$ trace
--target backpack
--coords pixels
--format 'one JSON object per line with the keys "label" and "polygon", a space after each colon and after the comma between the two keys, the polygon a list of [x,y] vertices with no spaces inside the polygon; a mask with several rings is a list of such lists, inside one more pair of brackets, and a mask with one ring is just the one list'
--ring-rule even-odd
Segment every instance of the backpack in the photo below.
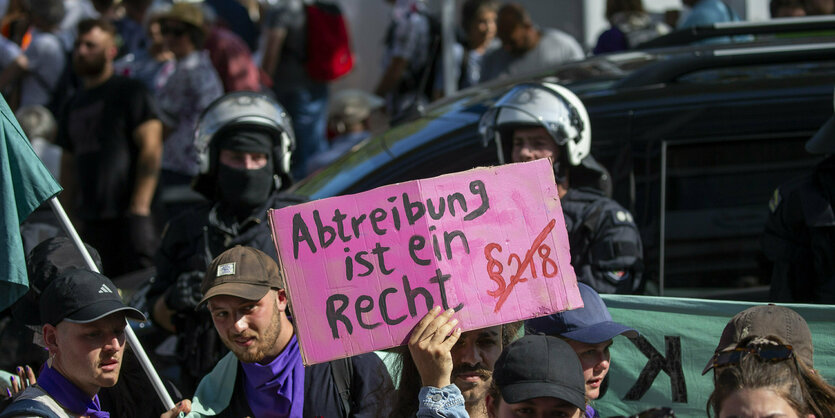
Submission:
{"label": "backpack", "polygon": [[311,4],[305,5],[307,42],[305,67],[310,78],[319,81],[333,81],[348,73],[353,68],[353,58],[350,46],[350,40],[342,11],[337,4],[323,1],[315,1]]}
{"label": "backpack", "polygon": [[0,414],[0,418],[15,417],[33,417],[58,418],[58,415],[45,405],[32,399],[22,399],[18,401],[14,401],[8,406],[3,405],[2,412]]}
{"label": "backpack", "polygon": [[353,405],[351,388],[353,384],[353,364],[350,356],[342,359],[335,360],[330,362],[331,375],[338,390],[343,411],[346,417],[350,417]]}

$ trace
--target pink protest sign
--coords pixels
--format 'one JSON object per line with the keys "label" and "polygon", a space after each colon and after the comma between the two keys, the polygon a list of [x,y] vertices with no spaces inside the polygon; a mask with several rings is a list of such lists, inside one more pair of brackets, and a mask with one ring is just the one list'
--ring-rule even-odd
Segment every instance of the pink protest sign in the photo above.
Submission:
{"label": "pink protest sign", "polygon": [[545,160],[484,168],[432,178],[382,187],[363,193],[320,200],[272,211],[270,219],[292,309],[305,365],[313,364],[404,344],[412,328],[434,305],[455,309],[462,328],[466,331],[581,307],[582,303],[570,261],[568,240],[551,164]]}

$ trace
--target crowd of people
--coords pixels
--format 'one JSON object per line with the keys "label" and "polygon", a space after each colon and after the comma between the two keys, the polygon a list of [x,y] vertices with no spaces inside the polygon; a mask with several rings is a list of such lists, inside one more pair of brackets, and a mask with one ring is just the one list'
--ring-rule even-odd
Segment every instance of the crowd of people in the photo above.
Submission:
{"label": "crowd of people", "polygon": [[[357,90],[330,96],[327,81],[311,77],[305,64],[307,41],[305,1],[287,0],[262,8],[238,0],[152,4],[149,0],[93,1],[32,0],[11,3],[0,31],[0,87],[29,139],[65,189],[61,196],[102,274],[88,270],[79,252],[54,223],[35,213],[22,228],[31,290],[3,318],[4,369],[14,370],[1,416],[164,416],[487,417],[547,416],[598,417],[593,403],[606,393],[611,347],[617,336],[636,338],[641,331],[613,321],[599,293],[640,293],[644,287],[641,237],[630,212],[613,200],[608,172],[591,155],[591,122],[582,101],[568,89],[550,82],[515,85],[486,111],[478,125],[486,143],[495,143],[500,163],[551,160],[584,308],[463,333],[452,310],[433,309],[414,327],[407,345],[394,352],[395,364],[385,364],[375,352],[305,367],[302,358],[266,211],[303,202],[305,198],[285,193],[294,180],[323,167],[369,136],[372,111],[383,108],[392,118],[443,94],[436,27],[422,0],[393,0],[392,22],[385,38],[384,71],[374,95]],[[786,416],[835,417],[835,391],[814,368],[812,336],[803,318],[787,308],[767,304],[743,311],[729,322],[704,372],[713,369],[715,388],[706,409],[719,417],[782,413]],[[466,0],[462,9],[462,40],[454,49],[456,84],[461,88],[582,58],[585,50],[566,32],[537,26],[522,5],[491,0]],[[126,320],[150,321],[159,332],[175,337],[176,371],[165,376],[166,389],[179,403],[171,410],[162,407],[125,336]],[[640,1],[606,1],[611,28],[601,35],[594,53],[626,50],[671,29],[645,12]],[[686,1],[691,8],[680,27],[739,19],[721,0]],[[143,284],[144,313],[124,304],[112,280],[142,270],[154,272]],[[814,299],[807,287],[781,289],[782,300]],[[796,260],[782,260],[786,277],[799,275]],[[834,140],[818,139],[816,150],[832,155]],[[660,407],[642,416],[674,416],[674,411]],[[783,226],[773,220],[775,243]],[[327,120],[329,100],[335,117]]]}
{"label": "crowd of people", "polygon": [[[37,345],[46,349],[48,359],[36,375],[31,366],[19,367],[13,376],[1,417],[26,416],[61,417],[151,416],[302,417],[323,416],[390,417],[600,417],[593,403],[604,395],[612,360],[609,351],[617,336],[636,338],[640,331],[614,321],[602,299],[590,286],[579,284],[584,307],[530,320],[463,332],[452,309],[433,308],[415,325],[405,347],[397,352],[397,363],[389,371],[375,352],[304,367],[288,306],[283,274],[272,257],[256,248],[236,245],[212,260],[201,283],[202,296],[196,306],[206,306],[215,335],[230,350],[200,380],[195,392],[168,411],[160,411],[147,377],[131,363],[137,360],[125,341],[126,318],[145,320],[143,313],[123,303],[113,282],[100,274],[81,268],[84,262],[70,240],[58,236],[38,245],[29,258],[33,291],[14,310],[15,319],[40,326],[26,328]],[[707,361],[703,374],[713,372],[714,389],[706,406],[706,414],[721,417],[828,417],[835,413],[835,389],[815,370],[813,336],[805,320],[792,309],[770,304],[746,308],[727,323],[712,355],[705,353]],[[659,406],[634,416],[663,418],[676,416],[672,408]]]}

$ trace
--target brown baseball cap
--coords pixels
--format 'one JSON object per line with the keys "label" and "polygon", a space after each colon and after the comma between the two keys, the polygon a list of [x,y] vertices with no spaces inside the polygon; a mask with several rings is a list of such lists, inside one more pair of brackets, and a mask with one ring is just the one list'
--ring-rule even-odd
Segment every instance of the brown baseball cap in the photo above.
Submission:
{"label": "brown baseball cap", "polygon": [[204,295],[197,307],[201,306],[211,298],[220,295],[229,295],[251,300],[259,300],[271,289],[284,288],[284,278],[274,259],[258,249],[238,245],[224,252],[212,261],[203,280],[201,290]]}
{"label": "brown baseball cap", "polygon": [[785,307],[770,304],[768,305],[751,307],[735,315],[725,327],[713,357],[709,360],[703,371],[703,375],[713,368],[713,364],[716,354],[736,348],[740,342],[751,336],[766,337],[775,336],[781,339],[785,343],[791,346],[797,358],[804,361],[808,367],[813,367],[813,347],[811,333],[807,323],[797,312]]}

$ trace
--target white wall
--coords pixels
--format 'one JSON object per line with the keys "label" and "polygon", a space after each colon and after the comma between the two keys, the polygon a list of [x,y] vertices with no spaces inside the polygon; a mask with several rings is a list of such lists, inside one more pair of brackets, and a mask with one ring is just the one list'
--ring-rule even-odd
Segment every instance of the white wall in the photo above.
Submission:
{"label": "white wall", "polygon": [[[334,0],[341,5],[346,16],[351,33],[356,60],[354,70],[347,76],[333,85],[333,89],[356,88],[372,91],[380,77],[382,71],[381,62],[383,51],[383,39],[389,23],[390,5],[383,0]],[[609,26],[604,17],[606,0],[516,0],[527,8],[535,22],[540,26],[557,28],[574,36],[588,51],[593,47],[599,34]],[[768,0],[724,0],[746,20],[768,20]],[[681,0],[644,0],[645,9],[653,13],[661,13],[669,9],[682,9]],[[441,1],[455,1],[458,11],[464,0],[426,0],[431,11],[438,12]]]}

